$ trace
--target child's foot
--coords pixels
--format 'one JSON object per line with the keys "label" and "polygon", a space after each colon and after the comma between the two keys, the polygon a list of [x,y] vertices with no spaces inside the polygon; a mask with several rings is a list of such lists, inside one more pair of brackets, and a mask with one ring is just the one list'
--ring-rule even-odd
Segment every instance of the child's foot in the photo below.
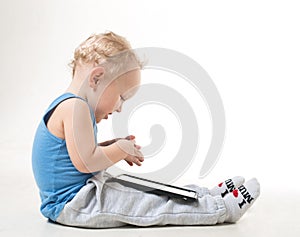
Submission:
{"label": "child's foot", "polygon": [[221,183],[210,190],[210,194],[213,196],[222,195],[220,196],[224,197],[235,189],[243,184],[245,180],[244,178],[240,176],[236,176],[236,177],[227,180]]}
{"label": "child's foot", "polygon": [[242,216],[255,201],[259,195],[260,193],[260,186],[258,182],[255,178],[253,178],[245,183],[245,184],[232,191],[232,193],[224,198],[225,205],[227,210],[227,216],[225,220],[225,222],[230,222],[232,223],[238,221]]}

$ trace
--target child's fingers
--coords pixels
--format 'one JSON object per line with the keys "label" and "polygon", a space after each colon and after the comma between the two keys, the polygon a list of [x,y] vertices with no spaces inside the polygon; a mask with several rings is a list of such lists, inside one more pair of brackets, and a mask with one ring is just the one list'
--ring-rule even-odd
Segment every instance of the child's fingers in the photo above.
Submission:
{"label": "child's fingers", "polygon": [[137,156],[140,160],[144,160],[144,159],[143,155],[140,150],[136,149],[135,149],[134,153],[136,154],[134,154],[136,158]]}
{"label": "child's fingers", "polygon": [[142,162],[144,161],[144,157],[142,156],[136,158],[140,159],[138,160]]}
{"label": "child's fingers", "polygon": [[128,136],[124,139],[130,140],[134,140],[135,138],[135,136],[134,135],[130,135]]}
{"label": "child's fingers", "polygon": [[141,146],[135,144],[135,146],[139,151],[141,148]]}
{"label": "child's fingers", "polygon": [[142,164],[140,160],[138,160],[140,159],[136,157],[134,163],[139,166],[143,165]]}
{"label": "child's fingers", "polygon": [[126,160],[128,164],[133,163],[139,166],[141,166],[143,161],[144,161],[144,158],[143,157],[131,156],[129,155],[126,159]]}
{"label": "child's fingers", "polygon": [[133,166],[133,162],[132,162],[125,160],[130,166]]}
{"label": "child's fingers", "polygon": [[144,157],[142,156],[138,156],[140,157],[136,157],[136,165],[137,163],[140,167],[142,165],[141,161],[142,163],[144,161]]}
{"label": "child's fingers", "polygon": [[133,157],[139,157],[139,160],[143,161],[144,158],[142,152],[138,149],[142,148],[138,145],[135,145],[134,142],[134,140],[130,140],[122,139],[117,142],[117,143],[122,150],[128,154],[128,158],[130,159],[125,159],[131,161],[130,158]]}

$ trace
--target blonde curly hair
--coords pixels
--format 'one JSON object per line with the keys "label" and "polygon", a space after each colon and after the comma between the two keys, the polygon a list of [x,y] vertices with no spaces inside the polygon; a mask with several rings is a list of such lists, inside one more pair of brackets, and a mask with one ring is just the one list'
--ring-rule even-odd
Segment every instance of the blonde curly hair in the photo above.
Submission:
{"label": "blonde curly hair", "polygon": [[[76,48],[74,53],[74,57],[69,65],[72,69],[72,76],[74,77],[77,65],[81,65],[91,63],[98,65],[104,64],[109,61],[113,62],[115,67],[119,68],[123,66],[119,65],[116,65],[118,61],[120,64],[120,58],[124,61],[128,60],[129,58],[134,60],[141,69],[143,64],[137,57],[133,51],[129,42],[125,38],[110,31],[102,34],[94,34],[89,37]],[[117,55],[122,55],[122,57],[118,57],[118,60],[114,59]],[[113,72],[117,68],[110,68],[110,71]]]}

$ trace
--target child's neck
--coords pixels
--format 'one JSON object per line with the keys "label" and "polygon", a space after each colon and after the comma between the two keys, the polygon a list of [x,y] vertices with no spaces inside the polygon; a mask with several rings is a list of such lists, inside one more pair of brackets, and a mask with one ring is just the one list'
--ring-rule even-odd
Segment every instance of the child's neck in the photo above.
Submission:
{"label": "child's neck", "polygon": [[86,94],[86,88],[85,81],[86,83],[85,77],[87,76],[83,74],[85,73],[80,73],[76,72],[69,86],[66,91],[66,93],[68,92],[76,95],[85,99],[86,99],[87,95]]}

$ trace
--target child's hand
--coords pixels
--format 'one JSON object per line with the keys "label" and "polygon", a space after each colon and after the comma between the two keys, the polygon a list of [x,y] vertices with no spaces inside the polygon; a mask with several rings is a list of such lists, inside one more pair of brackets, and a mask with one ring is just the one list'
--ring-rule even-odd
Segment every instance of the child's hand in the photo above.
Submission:
{"label": "child's hand", "polygon": [[120,139],[116,142],[121,149],[126,153],[126,157],[124,159],[131,167],[133,164],[133,163],[139,166],[143,165],[140,163],[144,161],[144,159],[143,154],[140,152],[141,146],[135,144],[134,136],[128,136],[124,139]]}

